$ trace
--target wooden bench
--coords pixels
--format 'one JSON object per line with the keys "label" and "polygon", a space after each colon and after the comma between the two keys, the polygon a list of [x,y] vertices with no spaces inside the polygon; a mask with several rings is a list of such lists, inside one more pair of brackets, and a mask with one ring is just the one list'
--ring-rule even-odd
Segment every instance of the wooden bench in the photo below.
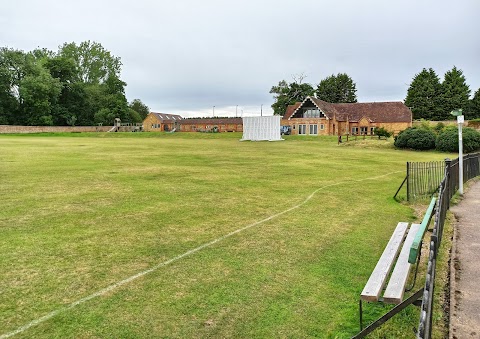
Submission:
{"label": "wooden bench", "polygon": [[[399,305],[402,303],[408,279],[412,264],[417,263],[417,270],[421,252],[422,240],[435,210],[436,197],[432,199],[421,224],[413,224],[408,228],[408,222],[399,222],[365,286],[361,293],[359,306],[360,312],[360,329],[363,330],[362,315],[362,301],[373,302],[381,302]],[[378,326],[395,314],[395,312],[384,319],[381,318],[376,322],[381,321]],[[405,307],[412,303],[410,301]],[[416,271],[415,273],[414,284],[416,277]]]}
{"label": "wooden bench", "polygon": [[[407,280],[411,265],[408,261],[409,253],[417,232],[420,226],[419,224],[412,224],[407,234],[408,222],[399,222],[377,264],[365,286],[361,294],[361,299],[370,302],[375,302],[380,300],[380,296],[398,255],[398,259],[383,296],[383,302],[397,304],[402,301]],[[406,234],[408,235],[403,242]]]}

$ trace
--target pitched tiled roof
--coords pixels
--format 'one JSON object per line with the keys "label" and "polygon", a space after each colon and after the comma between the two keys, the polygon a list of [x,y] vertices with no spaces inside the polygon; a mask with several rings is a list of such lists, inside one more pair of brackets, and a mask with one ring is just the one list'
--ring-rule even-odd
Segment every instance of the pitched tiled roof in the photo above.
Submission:
{"label": "pitched tiled roof", "polygon": [[293,105],[288,105],[286,111],[286,112],[283,117],[283,119],[287,119],[291,117],[291,116],[298,107],[303,103],[300,102],[298,102]]}
{"label": "pitched tiled roof", "polygon": [[283,119],[289,119],[295,116],[301,106],[308,101],[310,101],[316,106],[330,119],[335,119],[339,121],[344,121],[348,120],[354,122],[361,120],[364,117],[372,122],[411,122],[412,118],[412,112],[401,102],[384,102],[362,103],[329,103],[316,98],[307,97],[302,103],[298,102],[294,105],[288,106]]}
{"label": "pitched tiled roof", "polygon": [[191,119],[183,119],[180,123],[184,125],[193,124],[206,124],[210,125],[227,124],[242,124],[242,118],[195,118]]}
{"label": "pitched tiled roof", "polygon": [[354,103],[332,104],[337,112],[336,118],[340,121],[346,121],[348,116],[349,121],[355,122],[360,120],[364,117],[372,122],[412,122],[412,112],[401,102],[375,102],[371,103]]}
{"label": "pitched tiled roof", "polygon": [[154,115],[161,121],[164,122],[173,121],[171,122],[178,121],[179,121],[183,119],[180,115],[170,114],[162,113],[150,112]]}

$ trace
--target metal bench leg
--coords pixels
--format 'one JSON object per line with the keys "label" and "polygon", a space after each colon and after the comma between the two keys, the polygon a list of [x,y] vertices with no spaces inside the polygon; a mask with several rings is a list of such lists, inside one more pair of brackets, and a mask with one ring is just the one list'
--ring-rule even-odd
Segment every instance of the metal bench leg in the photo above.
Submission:
{"label": "metal bench leg", "polygon": [[[389,311],[384,315],[363,329],[356,335],[351,338],[353,339],[363,338],[370,333],[395,315],[417,300],[422,297],[425,288],[422,288]],[[361,306],[361,300],[360,303]]]}
{"label": "metal bench leg", "polygon": [[416,281],[419,265],[420,260],[421,256],[421,253],[423,242],[420,242],[419,251],[417,258],[416,266],[413,283],[412,282],[412,286],[411,286],[405,290],[405,292],[409,292],[410,291],[414,288]]}
{"label": "metal bench leg", "polygon": [[359,302],[359,315],[360,327],[360,331],[364,330],[363,329],[363,313],[362,304],[362,300],[360,297]]}

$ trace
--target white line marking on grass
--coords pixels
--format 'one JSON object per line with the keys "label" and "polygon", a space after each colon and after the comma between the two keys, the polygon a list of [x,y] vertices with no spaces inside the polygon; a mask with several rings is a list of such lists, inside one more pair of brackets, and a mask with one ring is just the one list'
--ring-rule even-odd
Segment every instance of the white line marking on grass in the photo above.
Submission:
{"label": "white line marking on grass", "polygon": [[298,204],[283,211],[238,229],[184,253],[156,265],[148,269],[106,287],[92,294],[51,312],[11,332],[1,335],[0,334],[0,339],[8,338],[23,332],[32,327],[44,322],[62,312],[84,303],[92,299],[103,295],[113,290],[130,282],[157,270],[171,263],[188,256],[243,231],[276,218],[302,206],[314,197],[316,193],[323,189],[343,184],[376,179],[405,171],[397,171],[374,177],[355,180],[350,180],[331,184],[323,186],[315,190],[304,200]]}

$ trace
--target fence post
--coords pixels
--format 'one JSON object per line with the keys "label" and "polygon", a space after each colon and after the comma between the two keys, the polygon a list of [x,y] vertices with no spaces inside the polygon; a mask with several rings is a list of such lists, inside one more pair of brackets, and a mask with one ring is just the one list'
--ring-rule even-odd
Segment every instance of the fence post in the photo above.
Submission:
{"label": "fence post", "polygon": [[410,164],[411,163],[407,162],[406,176],[407,184],[407,201],[410,201],[410,186],[409,179],[410,181],[409,172]]}
{"label": "fence post", "polygon": [[449,209],[450,205],[450,200],[452,196],[451,191],[452,190],[451,183],[451,164],[452,160],[448,158],[446,158],[445,161],[445,168],[446,166],[445,176],[447,179],[445,185],[447,186],[445,187],[447,190],[447,209]]}

